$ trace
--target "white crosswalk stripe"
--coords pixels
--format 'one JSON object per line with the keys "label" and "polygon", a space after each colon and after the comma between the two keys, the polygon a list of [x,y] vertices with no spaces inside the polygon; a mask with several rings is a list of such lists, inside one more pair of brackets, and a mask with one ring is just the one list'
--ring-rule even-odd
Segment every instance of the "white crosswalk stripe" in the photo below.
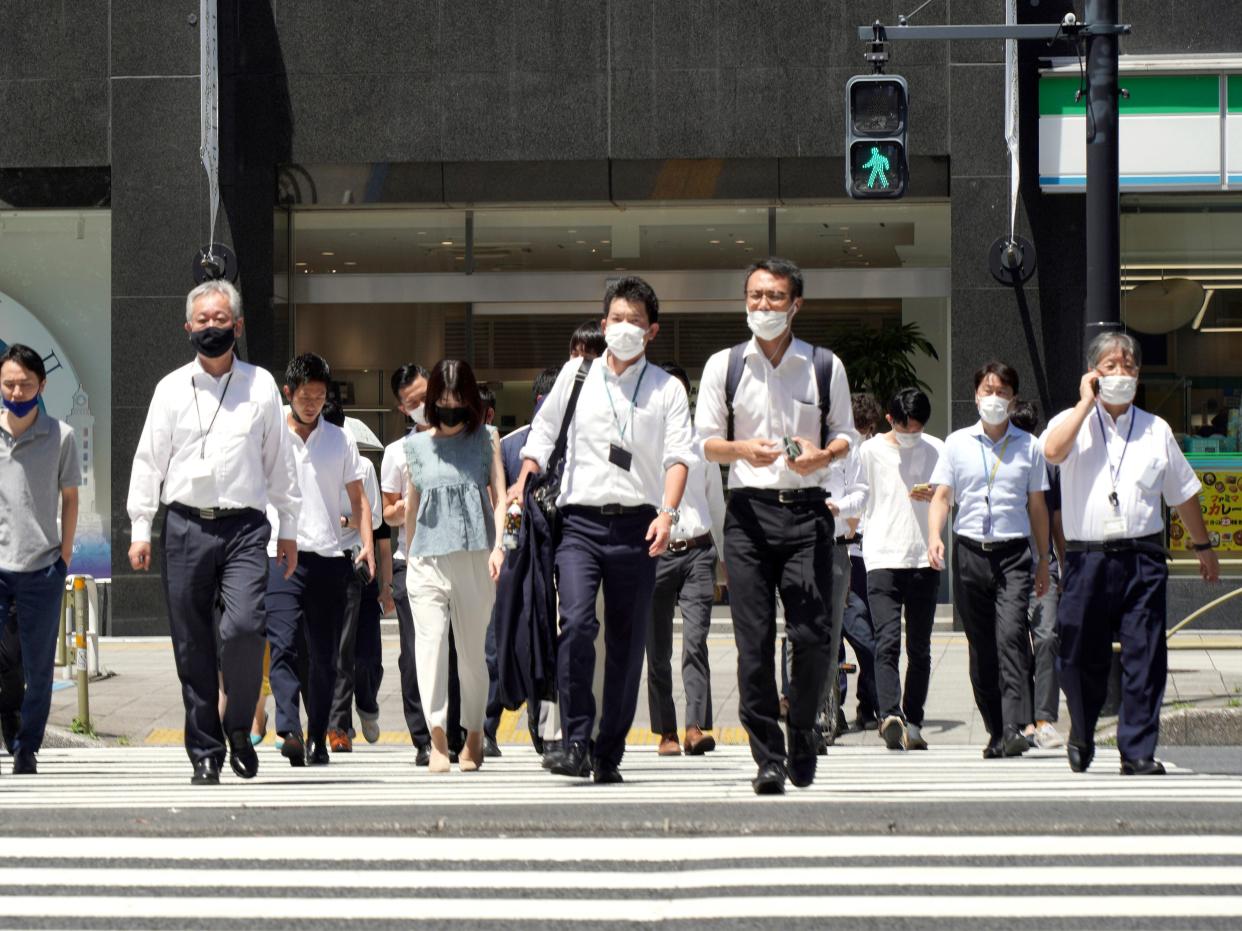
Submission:
{"label": "white crosswalk stripe", "polygon": [[881,802],[924,805],[937,802],[1111,800],[1242,804],[1242,778],[1194,773],[1171,766],[1164,778],[1121,777],[1117,750],[1101,747],[1088,774],[1072,774],[1062,751],[1033,751],[1021,759],[984,761],[976,748],[946,747],[918,753],[893,753],[881,747],[837,747],[819,761],[817,779],[809,789],[790,789],[784,798],[756,798],[749,785],[756,768],[746,747],[724,747],[703,758],[659,758],[652,747],[631,748],[623,763],[624,784],[603,787],[546,773],[531,748],[506,748],[503,758],[489,759],[478,773],[432,774],[413,765],[413,749],[376,746],[333,757],[330,766],[293,769],[274,751],[261,752],[259,776],[246,782],[235,777],[226,765],[218,788],[189,786],[190,766],[182,749],[170,748],[45,749],[39,756],[40,775],[32,778],[3,776],[0,782],[0,813],[6,809],[205,808],[241,806],[247,808],[429,806],[596,805],[605,797],[609,805],[692,802],[746,804]]}
{"label": "white crosswalk stripe", "polygon": [[[416,916],[469,916],[465,924],[574,921],[647,924],[682,919],[704,924],[742,919],[806,919],[817,915],[815,927],[852,927],[863,919],[884,919],[886,928],[917,917],[924,927],[961,927],[963,922],[1015,918],[1014,890],[1026,890],[1021,914],[1053,919],[1158,920],[1209,927],[1235,927],[1242,914],[1242,839],[1237,836],[1020,836],[862,837],[775,836],[692,838],[458,838],[356,837],[172,838],[127,837],[9,838],[0,850],[0,914],[9,920],[62,918],[81,926],[236,927],[308,927],[310,918],[331,915],[334,925],[367,922],[369,927],[393,927]],[[331,890],[348,890],[348,901],[323,898]],[[568,909],[574,900],[590,909]]]}

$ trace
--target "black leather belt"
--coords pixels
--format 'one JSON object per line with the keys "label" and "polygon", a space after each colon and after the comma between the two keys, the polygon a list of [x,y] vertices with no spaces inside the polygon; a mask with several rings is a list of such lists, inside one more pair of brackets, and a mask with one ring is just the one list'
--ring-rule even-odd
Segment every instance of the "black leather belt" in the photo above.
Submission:
{"label": "black leather belt", "polygon": [[771,489],[739,488],[731,494],[784,505],[803,503],[819,502],[823,503],[830,497],[830,493],[819,487],[809,487],[796,489]]}
{"label": "black leather belt", "polygon": [[602,506],[579,505],[567,505],[563,507],[563,511],[570,512],[576,511],[601,516],[611,516],[634,515],[642,513],[656,513],[656,508],[651,505],[635,505],[607,504]]}
{"label": "black leather belt", "polygon": [[713,540],[710,533],[706,533],[697,537],[686,539],[680,539],[670,540],[667,548],[667,552],[673,554],[681,554],[693,549],[706,548],[713,545]]}
{"label": "black leather belt", "polygon": [[1136,550],[1149,551],[1158,550],[1163,554],[1165,550],[1162,532],[1135,538],[1123,538],[1101,541],[1088,541],[1066,540],[1066,551],[1077,552],[1116,552]]}
{"label": "black leather belt", "polygon": [[256,509],[250,508],[201,508],[189,506],[175,502],[169,504],[168,508],[186,516],[209,521],[234,517],[249,514],[256,513]]}
{"label": "black leather belt", "polygon": [[962,545],[981,553],[990,554],[1005,554],[1022,549],[1029,549],[1030,544],[1028,538],[1020,538],[992,541],[979,541],[958,534],[955,539]]}
{"label": "black leather belt", "polygon": [[856,534],[853,537],[837,536],[835,540],[836,544],[845,546],[852,545],[862,545],[862,534]]}

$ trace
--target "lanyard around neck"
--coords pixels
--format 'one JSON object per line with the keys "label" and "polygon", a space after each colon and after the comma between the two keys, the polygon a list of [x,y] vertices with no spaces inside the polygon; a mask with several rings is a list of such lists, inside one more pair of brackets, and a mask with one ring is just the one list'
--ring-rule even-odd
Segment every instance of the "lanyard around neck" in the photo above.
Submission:
{"label": "lanyard around neck", "polygon": [[[1005,437],[998,455],[995,452],[995,444],[992,448],[996,458],[992,466],[990,473],[987,474],[986,485],[986,501],[990,509],[990,497],[994,482],[1008,445],[1011,435],[1007,433]],[[982,443],[980,449],[985,471],[987,471],[987,455]]]}
{"label": "lanyard around neck", "polygon": [[1129,444],[1137,417],[1132,406],[1129,411],[1130,421],[1122,451],[1115,470],[1114,470],[1108,446],[1108,438],[1103,419],[1097,404],[1096,412],[1104,445],[1104,450],[1109,469],[1109,473],[1112,490],[1109,496],[1109,502],[1115,508],[1119,507],[1119,499],[1117,491],[1117,484],[1126,452]]}
{"label": "lanyard around neck", "polygon": [[617,412],[608,381],[607,374],[604,370],[605,366],[601,366],[601,376],[605,383],[605,388],[610,404],[614,421],[617,427],[621,441],[625,441],[626,429],[632,425],[637,395],[650,362],[645,361],[636,382],[630,401],[630,410],[625,424],[623,425]]}
{"label": "lanyard around neck", "polygon": [[201,445],[200,450],[200,458],[205,458],[205,442],[212,429],[226,398],[233,373],[231,369],[225,380],[224,387],[217,408],[205,431],[202,426],[201,415],[197,399],[197,388],[192,374],[191,382],[200,434]]}

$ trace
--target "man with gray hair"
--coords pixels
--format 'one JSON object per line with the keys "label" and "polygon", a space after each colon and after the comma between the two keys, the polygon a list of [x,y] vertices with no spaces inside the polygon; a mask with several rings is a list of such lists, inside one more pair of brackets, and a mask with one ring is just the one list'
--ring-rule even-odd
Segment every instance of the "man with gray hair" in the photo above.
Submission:
{"label": "man with gray hair", "polygon": [[[301,501],[280,395],[271,374],[236,358],[233,346],[243,327],[240,293],[226,280],[211,280],[199,285],[187,295],[185,327],[197,358],[165,376],[156,387],[133,462],[127,508],[132,524],[129,564],[137,572],[150,569],[152,524],[161,502],[167,506],[161,544],[161,569],[176,663],[186,709],[185,746],[194,767],[192,785],[217,785],[228,741],[232,769],[241,778],[253,778],[259,765],[249,734],[262,676],[270,527],[264,509],[269,501],[279,515],[277,557],[287,579],[297,566],[296,533]],[[220,675],[227,700],[222,720],[217,707]],[[224,607],[217,620],[217,598]]]}
{"label": "man with gray hair", "polygon": [[1080,379],[1078,405],[1053,417],[1040,440],[1047,462],[1060,466],[1066,555],[1057,624],[1059,643],[1058,670],[1071,719],[1067,756],[1072,771],[1084,772],[1093,760],[1095,727],[1106,697],[1114,633],[1121,642],[1122,695],[1117,737],[1123,775],[1162,775],[1165,767],[1155,759],[1161,703],[1167,676],[1167,652],[1165,639],[1167,570],[1161,497],[1176,510],[1188,531],[1205,581],[1216,582],[1220,570],[1204,524],[1198,498],[1201,484],[1185,458],[1166,421],[1134,405],[1141,362],[1141,347],[1131,335],[1113,330],[1093,338],[1086,354],[1090,368]]}

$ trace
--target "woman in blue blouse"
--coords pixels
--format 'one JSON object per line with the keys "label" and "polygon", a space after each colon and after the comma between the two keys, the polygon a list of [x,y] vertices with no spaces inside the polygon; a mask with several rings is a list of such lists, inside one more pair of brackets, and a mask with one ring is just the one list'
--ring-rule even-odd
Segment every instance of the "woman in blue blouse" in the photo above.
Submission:
{"label": "woman in blue blouse", "polygon": [[497,433],[483,423],[483,406],[475,377],[468,363],[444,359],[431,371],[426,396],[426,416],[431,429],[407,438],[404,445],[410,480],[406,511],[408,550],[407,588],[415,627],[416,673],[432,737],[430,772],[448,772],[450,765],[445,727],[448,699],[449,626],[451,622],[458,660],[461,718],[468,735],[458,760],[461,771],[476,771],[483,762],[483,726],[488,684],[484,647],[502,556],[498,546],[504,519],[505,486]]}

